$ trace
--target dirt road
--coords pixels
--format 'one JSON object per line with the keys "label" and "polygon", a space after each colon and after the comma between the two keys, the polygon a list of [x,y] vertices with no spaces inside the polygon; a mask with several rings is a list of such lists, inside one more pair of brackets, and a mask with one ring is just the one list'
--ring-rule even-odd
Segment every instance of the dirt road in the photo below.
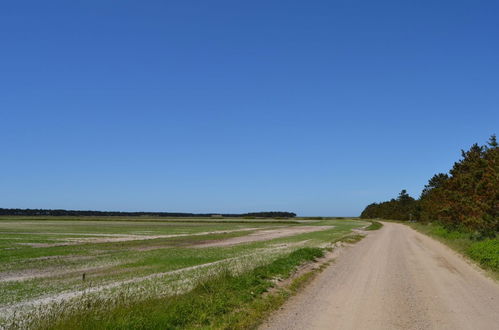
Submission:
{"label": "dirt road", "polygon": [[401,224],[385,223],[382,229],[372,233],[360,242],[344,251],[335,262],[321,273],[299,294],[288,301],[281,310],[263,325],[262,329],[451,329],[499,329],[499,284],[488,278],[458,255],[442,244]]}

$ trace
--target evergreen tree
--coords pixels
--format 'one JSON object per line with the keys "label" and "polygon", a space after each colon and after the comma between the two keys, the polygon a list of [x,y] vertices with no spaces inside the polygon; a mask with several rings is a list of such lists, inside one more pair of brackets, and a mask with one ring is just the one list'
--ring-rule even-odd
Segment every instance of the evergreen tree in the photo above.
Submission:
{"label": "evergreen tree", "polygon": [[424,187],[419,200],[415,200],[403,189],[396,200],[371,204],[362,212],[361,217],[366,218],[378,218],[408,220],[413,215],[416,220],[424,222],[437,221],[450,229],[466,230],[480,233],[484,237],[495,237],[499,231],[499,150],[496,136],[492,135],[486,145],[473,144],[469,150],[461,152],[462,158],[454,164],[448,174],[441,173],[433,176]]}

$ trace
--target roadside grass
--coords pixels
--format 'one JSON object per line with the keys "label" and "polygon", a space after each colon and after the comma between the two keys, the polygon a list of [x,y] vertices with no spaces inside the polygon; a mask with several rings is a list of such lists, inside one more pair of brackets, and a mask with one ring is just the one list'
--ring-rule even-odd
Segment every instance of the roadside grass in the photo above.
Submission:
{"label": "roadside grass", "polygon": [[238,309],[216,320],[214,324],[205,328],[216,329],[255,329],[265,321],[272,313],[280,308],[286,301],[289,297],[297,293],[300,289],[304,287],[321,271],[326,267],[324,265],[317,270],[313,270],[299,276],[292,281],[288,287],[278,289],[276,292],[266,295],[261,295],[243,307],[245,311]]}
{"label": "roadside grass", "polygon": [[365,237],[364,235],[356,234],[354,235],[350,235],[346,236],[339,240],[341,241],[349,244],[353,244],[361,240]]}
{"label": "roadside grass", "polygon": [[471,258],[477,261],[482,265],[489,267],[495,271],[499,273],[499,239],[485,239],[487,240],[472,243],[468,250],[468,253]]}
{"label": "roadside grass", "polygon": [[[298,249],[283,257],[277,259],[268,264],[238,275],[225,271],[204,282],[199,283],[194,289],[186,293],[162,298],[152,298],[140,301],[130,301],[124,300],[111,303],[105,299],[96,299],[81,305],[75,310],[68,312],[63,309],[59,315],[55,314],[50,317],[39,319],[35,318],[31,319],[38,329],[186,329],[197,328],[238,329],[252,327],[275,306],[282,303],[287,298],[283,294],[272,295],[262,298],[262,294],[274,286],[272,279],[279,277],[287,277],[301,264],[308,261],[312,261],[325,255],[322,248],[307,248]],[[23,324],[29,328],[34,326]]]}
{"label": "roadside grass", "polygon": [[419,231],[435,238],[468,257],[476,262],[483,268],[491,272],[496,279],[499,279],[499,238],[489,238],[481,240],[473,240],[473,233],[467,233],[456,231],[450,231],[438,224],[432,223],[428,224],[414,223],[408,223],[411,227]]}
{"label": "roadside grass", "polygon": [[381,228],[382,228],[383,224],[377,221],[371,221],[371,225],[369,225],[369,226],[364,229],[366,230],[377,230]]}

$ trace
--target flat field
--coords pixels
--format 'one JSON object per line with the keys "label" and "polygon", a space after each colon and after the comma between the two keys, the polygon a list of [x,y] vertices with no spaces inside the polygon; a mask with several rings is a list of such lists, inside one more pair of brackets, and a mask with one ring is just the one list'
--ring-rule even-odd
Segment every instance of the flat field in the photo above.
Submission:
{"label": "flat field", "polygon": [[189,290],[223,271],[239,274],[269,263],[298,249],[306,247],[316,247],[323,248],[351,234],[352,230],[370,224],[365,222],[349,219],[308,220],[304,219],[225,219],[105,218],[43,218],[5,217],[0,219],[0,328],[15,324],[19,327],[23,326],[20,320],[34,318],[76,305],[93,297],[104,298],[110,300],[141,300],[175,295]]}

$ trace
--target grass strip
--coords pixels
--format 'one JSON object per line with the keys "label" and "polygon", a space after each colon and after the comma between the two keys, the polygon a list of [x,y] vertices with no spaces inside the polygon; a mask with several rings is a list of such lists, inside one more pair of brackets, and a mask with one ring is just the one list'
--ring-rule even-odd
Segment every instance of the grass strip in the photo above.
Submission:
{"label": "grass strip", "polygon": [[262,296],[269,289],[274,286],[273,279],[289,277],[296,267],[305,262],[314,260],[324,255],[323,249],[317,248],[301,248],[268,264],[238,275],[225,271],[209,280],[198,284],[192,291],[174,296],[136,301],[130,299],[111,303],[103,299],[82,302],[79,307],[70,311],[63,311],[58,315],[54,314],[41,319],[34,318],[30,327],[42,329],[174,329],[215,328],[219,329],[250,328],[255,326],[255,321],[261,320],[263,316],[273,310],[272,306],[279,306],[286,298],[286,293]]}
{"label": "grass strip", "polygon": [[344,242],[349,244],[353,244],[356,243],[361,240],[365,237],[364,235],[356,234],[352,235],[348,235],[340,239],[339,241]]}
{"label": "grass strip", "polygon": [[415,223],[411,223],[410,226],[415,229],[421,232],[437,239],[457,251],[475,261],[484,269],[491,271],[495,278],[499,279],[499,238],[488,238],[480,240],[473,239],[473,233],[466,233],[458,231],[451,231],[438,224],[433,223],[427,224]]}
{"label": "grass strip", "polygon": [[376,230],[380,229],[383,225],[383,224],[377,221],[371,221],[371,225],[369,225],[369,226],[364,229],[366,230]]}

